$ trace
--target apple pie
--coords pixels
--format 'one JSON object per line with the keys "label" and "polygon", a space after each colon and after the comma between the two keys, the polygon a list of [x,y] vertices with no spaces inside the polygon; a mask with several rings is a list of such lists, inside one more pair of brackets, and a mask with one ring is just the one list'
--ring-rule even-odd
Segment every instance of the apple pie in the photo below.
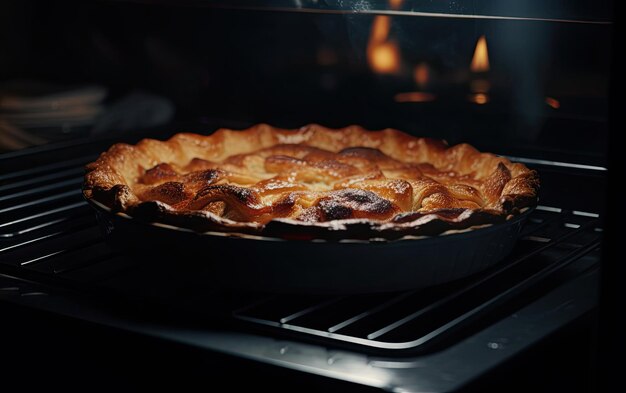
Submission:
{"label": "apple pie", "polygon": [[180,132],[165,142],[146,138],[135,145],[117,143],[87,167],[83,191],[86,198],[138,219],[168,224],[201,232],[209,231],[232,232],[295,239],[391,239],[406,236],[436,235],[452,230],[474,229],[510,219],[536,204],[539,181],[537,173],[523,165],[493,154],[480,152],[468,144],[448,146],[444,141],[415,137],[393,129],[369,131],[355,125],[335,130],[311,124],[296,130],[287,130],[261,124],[242,131],[221,129],[208,136]]}

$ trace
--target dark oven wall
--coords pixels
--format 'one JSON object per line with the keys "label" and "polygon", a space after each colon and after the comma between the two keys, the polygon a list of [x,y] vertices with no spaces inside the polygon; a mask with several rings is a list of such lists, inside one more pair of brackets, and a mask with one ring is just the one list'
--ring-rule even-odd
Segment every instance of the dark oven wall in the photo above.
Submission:
{"label": "dark oven wall", "polygon": [[[160,98],[166,105],[152,111],[172,111],[172,116],[160,116],[171,125],[169,134],[183,130],[207,132],[218,126],[241,128],[260,121],[288,128],[315,122],[336,128],[356,123],[374,129],[393,127],[417,134],[446,138],[450,143],[465,142],[503,154],[604,165],[607,134],[606,112],[610,38],[606,1],[576,13],[560,2],[503,5],[498,2],[483,2],[470,8],[467,2],[458,2],[457,8],[429,10],[475,14],[516,16],[512,18],[472,18],[420,16],[406,13],[395,16],[341,11],[340,3],[326,2],[333,12],[308,12],[226,9],[207,0],[202,7],[111,1],[61,2],[9,1],[0,5],[3,33],[1,41],[0,91],[10,91],[17,81],[32,80],[61,85],[94,85],[106,87],[106,105],[112,105],[136,92]],[[104,119],[105,126],[88,129],[87,135],[138,130],[142,122]],[[426,2],[373,2],[369,6],[392,10],[424,9]],[[261,2],[267,4],[292,2]]]}

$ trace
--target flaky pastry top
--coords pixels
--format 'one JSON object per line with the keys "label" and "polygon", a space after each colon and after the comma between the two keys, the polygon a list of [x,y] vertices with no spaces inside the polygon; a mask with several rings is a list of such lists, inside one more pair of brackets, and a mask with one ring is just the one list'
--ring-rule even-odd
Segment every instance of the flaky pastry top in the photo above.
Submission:
{"label": "flaky pastry top", "polygon": [[208,136],[180,132],[165,142],[147,138],[134,145],[117,143],[87,167],[83,191],[86,197],[136,218],[164,223],[200,231],[223,231],[260,234],[295,239],[331,238],[336,239],[353,239],[396,238],[409,235],[435,235],[453,229],[464,229],[503,221],[536,204],[539,182],[537,173],[523,165],[489,153],[481,153],[467,143],[449,146],[443,141],[417,137],[392,129],[369,131],[355,125],[335,130],[311,124],[296,130],[287,130],[261,124],[242,131],[221,129]]}

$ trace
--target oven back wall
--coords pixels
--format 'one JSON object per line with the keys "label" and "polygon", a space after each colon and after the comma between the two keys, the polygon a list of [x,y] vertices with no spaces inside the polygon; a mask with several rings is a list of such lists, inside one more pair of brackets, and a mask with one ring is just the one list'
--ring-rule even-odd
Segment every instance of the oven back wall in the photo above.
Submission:
{"label": "oven back wall", "polygon": [[[594,23],[443,18],[357,14],[332,14],[229,10],[206,7],[184,7],[116,2],[72,2],[11,1],[0,4],[4,33],[0,47],[4,61],[0,68],[0,79],[4,82],[27,79],[68,84],[94,83],[108,87],[110,103],[132,91],[143,91],[163,96],[174,104],[179,127],[173,131],[208,131],[214,123],[238,128],[262,121],[284,127],[297,127],[314,121],[334,128],[356,123],[371,128],[394,127],[416,134],[445,138],[452,143],[463,141],[504,154],[532,156],[604,165],[607,134],[606,115],[610,36],[609,24]],[[497,4],[486,4],[481,12],[503,12]]]}

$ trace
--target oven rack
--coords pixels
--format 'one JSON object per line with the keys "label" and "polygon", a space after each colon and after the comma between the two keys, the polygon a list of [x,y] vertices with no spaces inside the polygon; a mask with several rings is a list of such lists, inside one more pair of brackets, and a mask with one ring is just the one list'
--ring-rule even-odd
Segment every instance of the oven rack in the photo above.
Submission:
{"label": "oven rack", "polygon": [[[423,290],[348,296],[327,295],[317,296],[250,293],[233,293],[212,288],[190,287],[184,277],[174,277],[167,271],[111,250],[106,243],[93,213],[81,195],[82,166],[96,157],[86,156],[0,175],[0,272],[123,303],[130,299],[146,307],[163,305],[208,323],[219,320],[241,330],[261,329],[270,336],[293,335],[312,340],[329,340],[340,345],[356,345],[373,350],[428,350],[463,331],[466,335],[470,328],[522,305],[520,299],[527,303],[554,287],[562,277],[574,270],[580,273],[594,267],[599,260],[599,249],[602,229],[598,214],[540,205],[532,214],[515,249],[507,259],[486,271],[465,279]],[[12,287],[0,287],[0,296],[46,296],[45,290],[30,291]]]}

